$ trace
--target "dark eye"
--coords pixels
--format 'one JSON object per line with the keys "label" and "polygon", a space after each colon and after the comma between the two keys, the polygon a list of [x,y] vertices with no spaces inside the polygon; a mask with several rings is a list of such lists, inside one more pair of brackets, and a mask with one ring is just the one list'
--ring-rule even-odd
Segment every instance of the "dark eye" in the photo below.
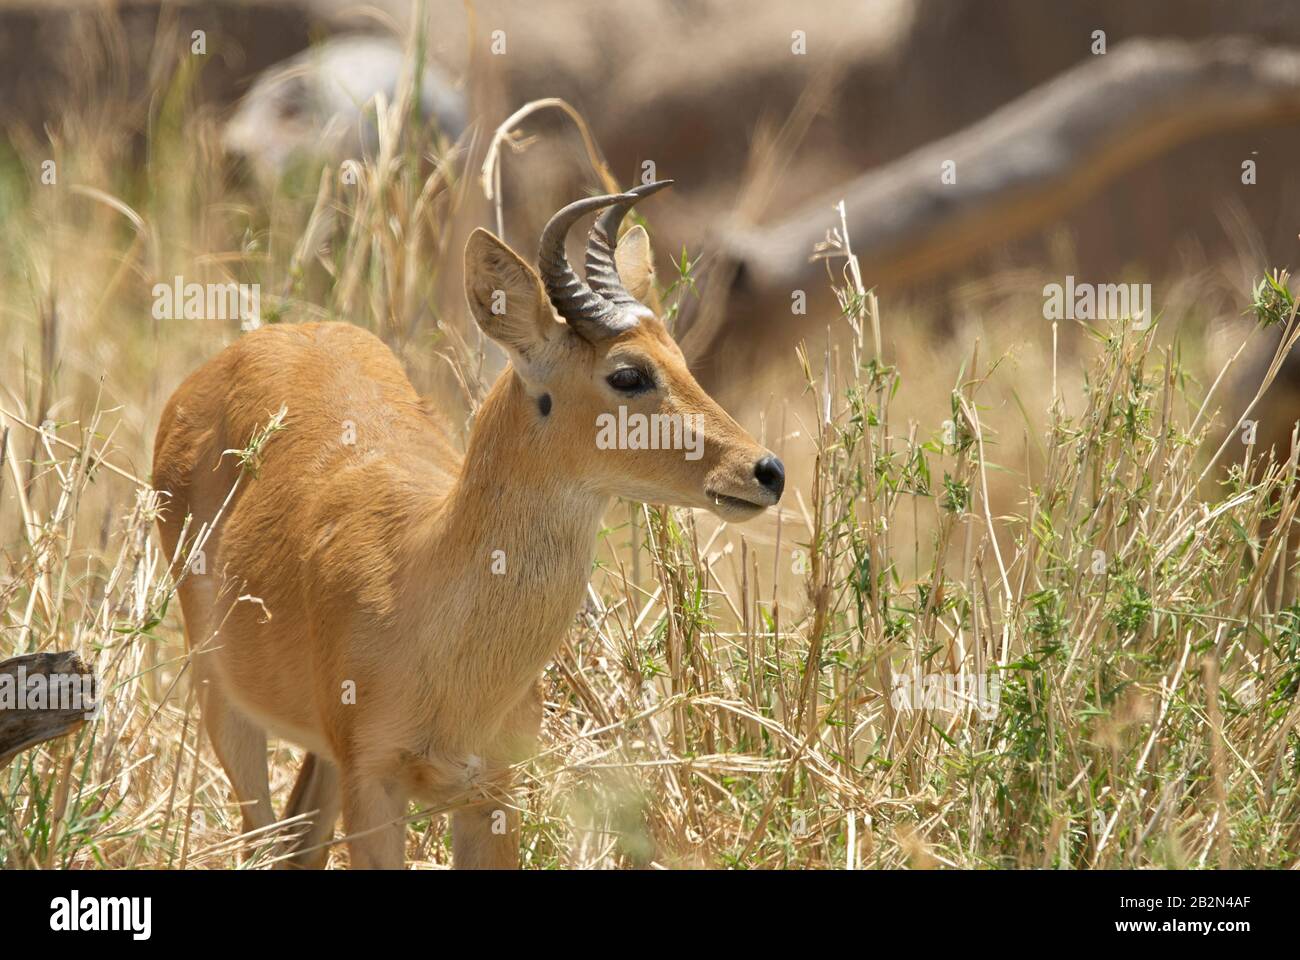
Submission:
{"label": "dark eye", "polygon": [[635,367],[623,367],[610,374],[607,378],[607,383],[613,388],[621,392],[634,393],[642,392],[653,388],[654,384],[650,377],[642,370]]}

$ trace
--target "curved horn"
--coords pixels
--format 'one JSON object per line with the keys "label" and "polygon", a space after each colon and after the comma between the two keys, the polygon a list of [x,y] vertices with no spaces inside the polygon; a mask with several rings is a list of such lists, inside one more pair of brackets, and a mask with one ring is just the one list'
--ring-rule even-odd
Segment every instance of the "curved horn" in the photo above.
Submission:
{"label": "curved horn", "polygon": [[573,223],[586,214],[613,204],[634,202],[636,198],[633,194],[615,194],[582,199],[569,204],[557,212],[544,228],[539,245],[538,262],[545,288],[554,308],[579,334],[589,340],[598,340],[614,336],[636,324],[638,319],[596,293],[578,276],[568,262],[565,250],[566,236]]}
{"label": "curved horn", "polygon": [[615,256],[618,238],[618,229],[626,213],[636,201],[671,185],[673,180],[665,180],[639,186],[627,191],[632,199],[619,202],[613,205],[595,221],[589,235],[585,262],[588,280],[593,291],[610,302],[625,308],[647,309],[633,297],[623,284],[618,274]]}

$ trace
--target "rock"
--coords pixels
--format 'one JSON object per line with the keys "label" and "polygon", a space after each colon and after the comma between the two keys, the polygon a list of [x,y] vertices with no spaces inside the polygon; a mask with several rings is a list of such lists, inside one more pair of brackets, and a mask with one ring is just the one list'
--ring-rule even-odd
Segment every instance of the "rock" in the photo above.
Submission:
{"label": "rock", "polygon": [[[407,58],[400,43],[371,34],[336,37],[265,71],[245,94],[223,132],[223,145],[229,153],[242,157],[262,181],[275,182],[297,159],[314,157],[340,163],[347,158],[374,154],[379,146],[374,105],[376,95],[382,92],[389,104],[395,99]],[[419,91],[422,115],[450,139],[456,139],[466,127],[466,99],[439,68],[426,63]]]}

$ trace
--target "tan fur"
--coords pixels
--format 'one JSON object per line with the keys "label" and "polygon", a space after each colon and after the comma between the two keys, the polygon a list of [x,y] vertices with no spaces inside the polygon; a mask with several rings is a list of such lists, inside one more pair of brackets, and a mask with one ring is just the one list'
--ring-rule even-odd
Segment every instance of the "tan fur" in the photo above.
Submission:
{"label": "tan fur", "polygon": [[[354,867],[400,867],[404,861],[403,818],[409,799],[441,804],[480,784],[490,793],[453,817],[456,867],[516,865],[515,820],[490,790],[508,787],[502,768],[531,754],[542,715],[536,683],[581,604],[602,516],[612,497],[708,508],[733,521],[750,518],[777,499],[753,478],[762,449],[699,388],[660,320],[652,318],[614,340],[592,346],[555,317],[535,271],[492,235],[480,230],[466,244],[466,294],[477,321],[512,357],[481,408],[463,458],[440,420],[418,397],[392,352],[368,332],[340,323],[266,327],[245,336],[198,369],[177,389],[164,410],[156,438],[153,483],[167,497],[159,527],[168,553],[175,552],[187,514],[194,530],[214,518],[238,477],[237,462],[223,451],[242,448],[284,406],[284,428],[266,441],[256,475],[246,474],[206,546],[207,573],[184,575],[179,591],[204,721],[242,807],[246,831],[273,824],[265,758],[267,732],[295,741],[311,751],[285,813],[313,820],[291,846],[295,865],[320,866],[341,808]],[[597,415],[622,405],[636,412],[700,413],[704,418],[704,456],[692,462],[679,450],[601,450],[595,444]],[[651,296],[650,250],[638,227],[618,246],[619,269],[635,297]],[[631,360],[652,371],[662,388],[633,398],[616,393],[604,380],[615,367]],[[490,310],[496,289],[507,295],[504,315]],[[493,573],[495,551],[504,551],[505,573]],[[355,444],[344,443],[346,420],[355,424]],[[552,398],[549,416],[538,409],[543,393]],[[348,684],[355,684],[355,703],[344,702]]]}

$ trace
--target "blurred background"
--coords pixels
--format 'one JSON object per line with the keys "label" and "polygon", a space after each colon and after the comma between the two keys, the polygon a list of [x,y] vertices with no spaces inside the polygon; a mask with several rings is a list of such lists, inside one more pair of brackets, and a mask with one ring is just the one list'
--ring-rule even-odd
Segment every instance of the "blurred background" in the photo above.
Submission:
{"label": "blurred background", "polygon": [[[889,436],[953,465],[944,422],[959,419],[953,388],[992,369],[979,401],[994,515],[1018,514],[1048,455],[1042,440],[1053,403],[1077,414],[1089,393],[1088,364],[1107,335],[1104,323],[1044,319],[1046,284],[1151,284],[1155,343],[1202,395],[1240,348],[1242,358],[1213,399],[1221,429],[1232,427],[1277,339],[1247,317],[1260,276],[1296,263],[1300,214],[1300,12],[1290,0],[820,0],[662,0],[601,4],[578,0],[371,0],[0,0],[0,603],[13,646],[77,646],[68,634],[129,612],[168,642],[130,647],[130,680],[149,689],[123,731],[152,751],[135,776],[169,782],[176,743],[189,734],[175,610],[148,617],[161,567],[141,505],[160,408],[182,378],[251,325],[324,319],[353,321],[381,335],[463,436],[503,357],[468,321],[460,257],[469,232],[488,225],[528,258],[550,213],[582,195],[670,177],[676,185],[636,210],[652,237],[668,320],[703,385],[787,463],[791,478],[781,512],[725,532],[701,515],[696,556],[738,601],[714,613],[751,631],[783,605],[803,611],[814,590],[782,572],[813,538],[822,399],[863,379],[861,359],[898,368]],[[636,506],[618,505],[600,555],[650,600],[673,595],[662,559],[638,560],[656,528]],[[182,282],[257,284],[256,316],[160,317],[156,288]],[[1289,437],[1300,392],[1288,366],[1259,415],[1260,447]],[[217,773],[196,761],[188,795],[232,824]],[[899,508],[899,545],[926,543],[946,521]],[[897,557],[898,578],[923,596],[928,562],[918,547]],[[117,849],[115,863],[156,863],[153,826]],[[708,681],[709,657],[673,667],[671,693]],[[604,725],[632,704],[600,687],[589,726]],[[588,649],[576,640],[566,656],[562,685],[584,682]],[[772,626],[780,707],[799,670],[781,671],[780,631]],[[156,788],[132,788],[131,815],[149,820]],[[658,833],[690,847],[687,815]],[[753,775],[771,794],[776,760]],[[573,853],[574,863],[604,862],[595,847]],[[887,855],[900,863],[915,852],[906,838]],[[215,863],[232,854],[219,838],[206,848]],[[153,706],[166,700],[172,713],[151,729]],[[87,483],[68,481],[71,456]],[[628,690],[646,680],[634,663]]]}
{"label": "blurred background", "polygon": [[[865,285],[883,299],[883,347],[951,385],[953,346],[979,336],[996,352],[1016,345],[1032,372],[1053,338],[1039,311],[1044,282],[1152,282],[1156,312],[1177,308],[1182,331],[1213,335],[1233,320],[1261,267],[1287,265],[1295,256],[1299,93],[1291,45],[1300,40],[1300,16],[1283,0],[1037,3],[1033,0],[879,0],[796,6],[776,1],[746,4],[744,17],[722,0],[652,0],[634,5],[381,0],[363,6],[340,0],[167,2],[0,1],[0,188],[8,209],[27,203],[44,159],[61,160],[60,182],[151,205],[193,205],[184,222],[140,211],[159,246],[121,269],[171,277],[165,265],[182,240],[206,270],[249,281],[260,267],[233,254],[308,222],[323,166],[376,155],[375,93],[393,99],[410,52],[422,62],[417,107],[423,141],[403,144],[446,172],[434,243],[444,263],[425,253],[427,284],[403,316],[364,318],[399,346],[463,323],[458,250],[472,227],[490,223],[528,254],[548,213],[580,194],[657,175],[678,182],[648,210],[663,279],[670,283],[689,262],[692,288],[677,306],[677,333],[702,380],[752,424],[765,395],[799,389],[793,346],[806,337],[824,344],[828,312],[836,312],[825,263],[811,260],[814,245],[840,226],[839,199]],[[499,150],[494,201],[482,190],[482,165],[499,125],[526,102],[561,97],[589,127],[591,143],[561,109],[540,109],[513,125]],[[12,229],[7,243],[7,317],[77,294],[52,274],[26,305],[10,294],[22,277]],[[303,248],[279,311],[308,310],[316,249]],[[57,231],[95,202],[81,199],[42,202]],[[483,360],[489,372],[502,362],[490,346]],[[207,324],[199,339],[232,336]],[[1057,346],[1074,344],[1074,330],[1061,330]],[[133,228],[104,209],[115,231]],[[603,153],[607,185],[592,164]]]}

